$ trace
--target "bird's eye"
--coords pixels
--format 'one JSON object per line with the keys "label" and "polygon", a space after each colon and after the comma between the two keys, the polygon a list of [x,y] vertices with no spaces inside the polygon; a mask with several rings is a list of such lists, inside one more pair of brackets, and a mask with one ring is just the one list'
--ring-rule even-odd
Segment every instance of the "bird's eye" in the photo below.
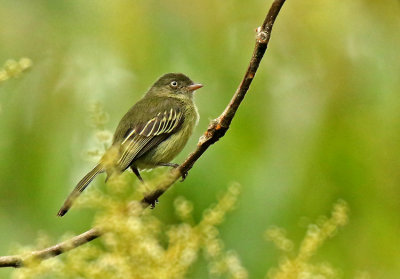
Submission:
{"label": "bird's eye", "polygon": [[178,85],[177,81],[173,81],[170,83],[171,87],[176,88]]}

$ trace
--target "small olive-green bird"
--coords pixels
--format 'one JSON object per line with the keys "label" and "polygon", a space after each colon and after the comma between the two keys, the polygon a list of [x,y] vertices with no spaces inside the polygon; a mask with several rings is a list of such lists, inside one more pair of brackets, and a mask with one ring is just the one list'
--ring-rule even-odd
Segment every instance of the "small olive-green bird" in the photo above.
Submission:
{"label": "small olive-green bird", "polygon": [[199,117],[193,98],[194,91],[204,86],[195,82],[185,75],[180,73],[168,73],[159,78],[148,91],[122,118],[115,132],[112,145],[105,153],[98,164],[80,181],[68,197],[59,211],[58,216],[64,216],[72,205],[74,201],[96,176],[101,173],[106,172],[108,177],[115,173],[121,173],[130,167],[139,180],[143,181],[139,169],[149,169],[161,166],[177,167],[178,165],[170,162],[183,148],[191,135]]}

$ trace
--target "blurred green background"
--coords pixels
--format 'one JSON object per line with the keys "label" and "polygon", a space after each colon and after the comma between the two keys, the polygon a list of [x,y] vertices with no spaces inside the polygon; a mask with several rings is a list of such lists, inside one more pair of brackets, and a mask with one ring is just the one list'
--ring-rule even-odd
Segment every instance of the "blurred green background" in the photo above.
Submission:
{"label": "blurred green background", "polygon": [[[315,260],[328,261],[343,272],[343,278],[352,278],[360,271],[367,271],[372,278],[399,278],[400,270],[400,31],[400,2],[395,0],[313,1],[287,1],[277,20],[269,47],[252,86],[227,135],[208,150],[191,171],[187,180],[177,184],[162,197],[154,213],[167,223],[174,223],[173,198],[182,195],[194,202],[196,216],[200,219],[202,213],[231,182],[238,182],[243,186],[240,202],[221,227],[221,234],[227,248],[238,252],[251,278],[263,278],[268,269],[278,264],[278,253],[273,245],[264,240],[263,233],[271,224],[286,228],[289,237],[298,242],[304,237],[304,216],[312,220],[323,214],[328,214],[333,203],[340,198],[346,200],[351,208],[350,223],[323,246]],[[16,242],[25,246],[34,243],[39,232],[44,232],[56,239],[66,232],[80,233],[90,227],[93,214],[90,210],[72,210],[64,219],[55,216],[65,197],[75,184],[92,166],[83,156],[93,143],[93,129],[88,126],[88,108],[92,102],[101,102],[111,117],[106,129],[114,130],[120,118],[160,75],[167,72],[183,72],[204,85],[196,97],[201,119],[190,142],[176,161],[181,162],[194,147],[210,121],[222,111],[242,78],[254,46],[254,29],[262,23],[271,2],[263,0],[201,1],[132,1],[125,0],[103,1],[2,0],[0,11],[0,64],[11,58],[29,57],[35,63],[29,72],[0,84],[0,255],[7,255]],[[187,278],[207,278],[207,265],[200,259]],[[0,278],[7,278],[11,269],[0,269]],[[101,176],[93,186],[103,183]]]}

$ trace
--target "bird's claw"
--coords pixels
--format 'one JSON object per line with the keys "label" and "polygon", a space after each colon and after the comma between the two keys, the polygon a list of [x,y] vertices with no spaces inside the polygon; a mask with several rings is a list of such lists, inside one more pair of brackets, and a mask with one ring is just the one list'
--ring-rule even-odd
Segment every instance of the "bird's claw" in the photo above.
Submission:
{"label": "bird's claw", "polygon": [[150,202],[150,208],[153,209],[155,208],[156,204],[160,203],[159,202],[158,199],[156,199]]}
{"label": "bird's claw", "polygon": [[181,176],[181,178],[180,182],[183,182],[186,178],[188,174],[188,172],[186,171],[184,171]]}
{"label": "bird's claw", "polygon": [[[180,182],[183,182],[186,178],[188,174],[188,171],[185,171],[181,172],[181,178]],[[174,163],[169,163],[165,164],[162,165],[166,166],[169,166],[175,169],[176,169],[181,165]]]}

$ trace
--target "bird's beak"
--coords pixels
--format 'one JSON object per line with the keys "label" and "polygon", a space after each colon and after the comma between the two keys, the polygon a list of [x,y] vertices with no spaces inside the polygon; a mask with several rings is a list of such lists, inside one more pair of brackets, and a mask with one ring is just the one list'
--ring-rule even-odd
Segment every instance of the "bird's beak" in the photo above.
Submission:
{"label": "bird's beak", "polygon": [[193,84],[188,86],[188,90],[190,91],[194,91],[198,89],[203,87],[203,85],[198,83],[197,84]]}

